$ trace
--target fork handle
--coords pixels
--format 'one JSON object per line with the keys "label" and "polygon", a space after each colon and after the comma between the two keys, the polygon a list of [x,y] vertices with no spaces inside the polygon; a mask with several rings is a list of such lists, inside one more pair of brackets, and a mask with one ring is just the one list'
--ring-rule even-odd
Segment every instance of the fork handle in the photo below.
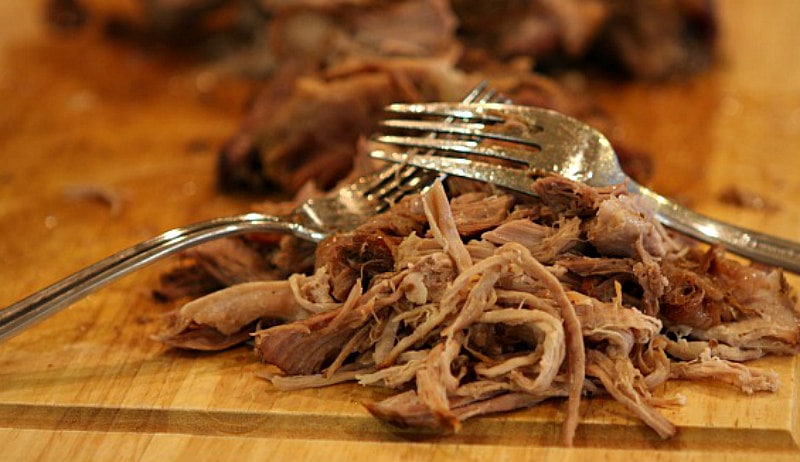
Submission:
{"label": "fork handle", "polygon": [[144,266],[182,250],[221,237],[250,232],[277,231],[287,232],[306,239],[315,241],[319,240],[315,233],[305,227],[276,216],[252,213],[219,218],[171,230],[107,257],[5,308],[0,311],[0,342],[33,323],[41,320],[106,285]]}
{"label": "fork handle", "polygon": [[796,274],[800,274],[800,243],[795,242],[716,220],[683,207],[661,196],[644,186],[629,183],[629,190],[638,193],[651,204],[659,221],[671,228],[706,243],[723,245],[728,251],[750,259],[771,265],[781,267]]}

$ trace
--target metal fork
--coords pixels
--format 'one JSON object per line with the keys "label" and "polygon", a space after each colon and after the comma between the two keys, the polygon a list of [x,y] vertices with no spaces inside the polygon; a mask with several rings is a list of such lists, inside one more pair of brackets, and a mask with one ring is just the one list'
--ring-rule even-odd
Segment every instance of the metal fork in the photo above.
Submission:
{"label": "metal fork", "polygon": [[[98,289],[148,264],[180,251],[208,241],[228,236],[253,232],[280,231],[314,242],[319,242],[332,233],[351,230],[363,223],[367,217],[384,211],[407,194],[421,191],[441,175],[412,166],[392,165],[373,174],[362,177],[324,197],[310,199],[301,204],[286,216],[273,216],[257,213],[250,213],[214,219],[167,231],[155,237],[112,255],[20,300],[0,311],[0,341],[69,305]],[[481,82],[465,96],[464,102],[478,102],[497,101],[498,93],[488,88],[487,82]]]}
{"label": "metal fork", "polygon": [[[383,125],[390,128],[435,133],[446,137],[433,138],[389,135],[376,136],[374,140],[385,144],[429,150],[503,159],[523,168],[460,157],[445,156],[432,152],[421,154],[402,154],[376,150],[370,152],[373,158],[425,168],[444,173],[483,181],[531,195],[534,178],[544,172],[554,172],[592,186],[608,186],[625,183],[630,192],[644,198],[661,222],[671,228],[707,243],[724,245],[731,252],[768,264],[782,267],[795,273],[800,273],[800,243],[795,242],[719,221],[684,208],[634,181],[623,172],[611,144],[604,135],[582,122],[551,110],[523,106],[491,104],[430,103],[426,104],[393,104],[386,110],[411,118],[386,120]],[[448,117],[459,121],[441,121],[439,117]]]}

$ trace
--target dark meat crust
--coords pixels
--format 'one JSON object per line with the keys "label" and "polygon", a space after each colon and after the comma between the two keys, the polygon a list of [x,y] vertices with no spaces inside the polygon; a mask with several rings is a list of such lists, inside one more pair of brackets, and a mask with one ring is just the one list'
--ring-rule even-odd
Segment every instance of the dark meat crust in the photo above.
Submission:
{"label": "dark meat crust", "polygon": [[713,56],[713,46],[717,33],[714,0],[564,0],[557,2],[540,0],[536,1],[502,0],[490,2],[467,0],[453,0],[452,4],[461,22],[460,35],[466,43],[473,47],[486,50],[488,54],[506,58],[525,56],[533,59],[543,68],[558,68],[579,66],[600,66],[640,78],[651,79],[663,79],[697,71],[707,65]]}
{"label": "dark meat crust", "polygon": [[320,243],[316,253],[316,268],[325,267],[332,276],[332,294],[335,300],[343,301],[356,281],[360,279],[365,289],[376,275],[389,272],[394,268],[396,246],[407,236],[413,233],[421,234],[425,228],[426,221],[418,196],[401,201],[389,213],[378,216],[358,228],[355,232],[343,235],[335,236]]}
{"label": "dark meat crust", "polygon": [[375,131],[384,107],[389,103],[458,98],[459,93],[445,91],[450,80],[454,80],[456,88],[467,88],[458,74],[448,76],[442,72],[442,65],[433,61],[382,60],[345,64],[325,72],[298,76],[287,71],[275,76],[255,101],[239,131],[227,142],[220,153],[218,181],[223,188],[234,190],[244,188],[261,192],[271,189],[294,192],[311,180],[322,189],[329,189],[351,171],[359,139]]}

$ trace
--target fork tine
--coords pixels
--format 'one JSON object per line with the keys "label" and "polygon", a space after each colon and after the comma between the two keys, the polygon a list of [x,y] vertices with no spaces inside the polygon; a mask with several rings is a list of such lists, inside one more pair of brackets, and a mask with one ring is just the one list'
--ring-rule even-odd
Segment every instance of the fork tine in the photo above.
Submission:
{"label": "fork tine", "polygon": [[488,87],[488,80],[482,80],[464,97],[462,101],[467,102],[487,102],[486,95],[488,94],[492,94],[493,90]]}
{"label": "fork tine", "polygon": [[484,182],[532,195],[534,180],[529,172],[496,164],[476,160],[425,154],[408,155],[380,150],[373,150],[370,154],[373,158],[404,165],[411,165],[438,172]]}
{"label": "fork tine", "polygon": [[455,103],[393,103],[384,108],[386,112],[418,116],[451,117],[455,119],[459,119],[490,123],[502,123],[505,119],[502,117],[486,113],[481,111],[481,107],[472,105]]}
{"label": "fork tine", "polygon": [[498,92],[492,88],[486,88],[485,91],[479,100],[475,102],[483,103],[494,100],[497,96]]}
{"label": "fork tine", "polygon": [[508,160],[525,164],[527,164],[531,155],[536,152],[532,150],[515,148],[508,146],[500,146],[482,145],[477,141],[453,139],[442,139],[419,137],[387,135],[381,135],[374,137],[374,141],[385,144],[429,150],[455,152],[463,154],[469,154]]}
{"label": "fork tine", "polygon": [[[367,199],[375,204],[374,210],[382,211],[408,194],[418,192],[433,183],[434,179],[443,175],[411,165],[405,164],[396,164],[384,170],[371,181],[356,186]],[[488,87],[488,81],[483,80],[476,85],[464,98],[461,102],[466,104],[471,103],[507,102],[509,100],[496,91]],[[437,133],[429,132],[431,138],[435,137]],[[416,154],[417,150],[413,148],[409,154]]]}
{"label": "fork tine", "polygon": [[[405,165],[405,168],[424,171],[425,175],[415,175],[410,177],[401,184],[395,187],[388,187],[376,193],[381,202],[378,206],[378,210],[383,210],[396,203],[404,197],[408,195],[422,192],[428,189],[437,177],[441,177],[439,173],[433,171],[420,169],[419,167],[408,164]],[[397,165],[404,165],[404,164],[396,164]]]}
{"label": "fork tine", "polygon": [[371,186],[366,194],[367,199],[375,204],[375,210],[380,211],[384,210],[408,194],[419,192],[431,184],[438,174],[412,165],[404,164],[396,164],[394,169],[390,169],[391,177],[387,177],[385,181],[378,182]]}
{"label": "fork tine", "polygon": [[477,122],[443,122],[422,120],[402,119],[389,119],[381,121],[380,125],[389,128],[414,131],[421,131],[439,134],[454,135],[458,135],[511,142],[535,147],[541,150],[541,145],[535,138],[535,134],[531,134],[523,138],[517,135],[511,135],[490,130],[489,125]]}

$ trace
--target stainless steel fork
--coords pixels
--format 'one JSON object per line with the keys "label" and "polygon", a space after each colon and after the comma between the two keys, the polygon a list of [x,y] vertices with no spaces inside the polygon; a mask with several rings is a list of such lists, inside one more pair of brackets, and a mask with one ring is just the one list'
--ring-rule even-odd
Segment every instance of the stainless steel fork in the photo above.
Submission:
{"label": "stainless steel fork", "polygon": [[[412,166],[392,165],[373,174],[362,177],[324,197],[310,199],[301,204],[286,216],[273,216],[257,213],[250,213],[214,219],[171,230],[106,258],[59,281],[5,308],[0,311],[0,341],[69,305],[98,289],[146,265],[182,250],[222,237],[253,232],[280,231],[314,242],[319,242],[332,233],[351,230],[364,222],[366,217],[380,213],[407,194],[420,191],[431,184],[440,175]],[[466,95],[464,102],[479,102],[496,101],[499,95],[488,87],[487,82],[481,82]]]}
{"label": "stainless steel fork", "polygon": [[[667,226],[704,242],[722,244],[731,252],[765,263],[782,267],[795,273],[800,273],[800,243],[791,241],[719,221],[684,208],[634,181],[623,172],[611,144],[600,132],[577,120],[547,109],[501,104],[430,103],[426,104],[394,104],[386,110],[411,118],[386,120],[384,126],[396,129],[434,133],[446,136],[437,138],[387,135],[375,137],[376,141],[385,144],[477,156],[473,158],[446,156],[429,151],[423,154],[401,154],[376,150],[370,154],[375,158],[425,168],[440,172],[487,182],[531,195],[534,178],[544,172],[553,172],[593,186],[627,185],[629,191],[644,198],[660,221]],[[509,160],[513,165],[501,165],[480,160],[480,156]],[[441,116],[459,120],[442,121]]]}

